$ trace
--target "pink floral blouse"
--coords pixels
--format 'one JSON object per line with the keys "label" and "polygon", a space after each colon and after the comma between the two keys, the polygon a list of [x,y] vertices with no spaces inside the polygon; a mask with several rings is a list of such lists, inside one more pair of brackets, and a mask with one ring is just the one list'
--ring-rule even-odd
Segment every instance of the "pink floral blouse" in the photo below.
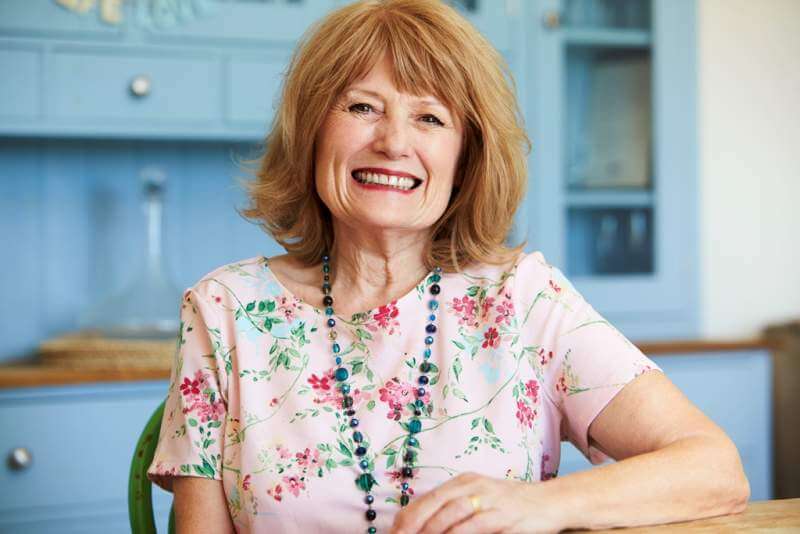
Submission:
{"label": "pink floral blouse", "polygon": [[[293,296],[273,275],[267,258],[256,257],[217,268],[185,292],[181,310],[181,328],[156,455],[147,473],[150,479],[169,491],[172,476],[191,476],[222,480],[231,519],[239,532],[357,532],[366,530],[364,494],[354,483],[361,470],[356,464],[352,434],[341,415],[341,394],[334,386],[334,362],[324,312]],[[409,492],[412,496],[426,493],[459,472],[471,471],[494,477],[536,482],[557,476],[561,440],[569,440],[595,464],[606,458],[588,443],[588,425],[627,382],[656,366],[581,297],[559,271],[539,253],[521,254],[513,266],[480,265],[461,273],[443,275],[428,392],[433,409],[418,436],[421,446]],[[414,399],[417,368],[423,353],[428,301],[423,280],[413,291],[383,306],[347,318],[336,316],[342,359],[351,376],[352,394],[378,484],[374,489],[377,531],[386,531],[399,507],[401,452],[408,410],[397,410]]]}

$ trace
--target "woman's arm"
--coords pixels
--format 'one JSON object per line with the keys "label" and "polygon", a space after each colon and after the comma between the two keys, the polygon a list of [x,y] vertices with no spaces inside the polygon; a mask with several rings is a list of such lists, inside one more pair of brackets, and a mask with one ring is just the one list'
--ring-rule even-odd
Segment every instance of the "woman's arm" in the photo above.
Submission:
{"label": "woman's arm", "polygon": [[648,372],[628,384],[601,412],[590,426],[589,433],[592,444],[619,462],[556,479],[531,489],[541,494],[545,492],[564,520],[562,527],[600,528],[664,523],[740,512],[745,508],[750,490],[736,447],[724,433],[698,409],[660,372]]}
{"label": "woman's arm", "polygon": [[[654,371],[643,374],[626,385],[599,414],[588,430],[593,445],[619,462],[535,484],[504,481],[468,474],[457,477],[417,500],[398,514],[394,531],[407,534],[421,532],[552,532],[567,528],[597,528],[654,524],[687,520],[742,511],[749,496],[749,487],[736,448],[724,432],[699,411],[662,373]],[[475,514],[473,506],[479,502],[480,510]]]}
{"label": "woman's arm", "polygon": [[177,534],[227,534],[235,532],[228,510],[222,482],[217,480],[185,476],[187,477],[175,477],[173,481],[175,524]]}

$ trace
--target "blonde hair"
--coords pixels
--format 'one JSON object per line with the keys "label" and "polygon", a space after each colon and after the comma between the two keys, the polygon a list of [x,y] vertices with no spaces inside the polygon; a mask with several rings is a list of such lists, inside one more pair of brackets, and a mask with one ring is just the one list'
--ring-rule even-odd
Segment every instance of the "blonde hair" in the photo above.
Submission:
{"label": "blonde hair", "polygon": [[387,53],[393,67],[393,82],[399,90],[417,96],[427,93],[436,96],[458,117],[463,127],[462,149],[454,189],[447,209],[434,225],[424,261],[429,268],[438,265],[450,273],[474,262],[502,264],[517,256],[524,243],[510,249],[503,241],[513,225],[513,217],[526,191],[526,156],[532,146],[523,128],[521,115],[514,93],[514,82],[506,63],[488,41],[462,16],[439,0],[365,0],[337,9],[310,27],[302,38],[290,62],[271,129],[266,138],[263,155],[255,161],[255,179],[245,185],[251,203],[241,214],[257,223],[289,252],[310,267],[334,244],[331,214],[318,196],[314,183],[314,149],[313,142],[328,112],[345,88],[366,74]]}

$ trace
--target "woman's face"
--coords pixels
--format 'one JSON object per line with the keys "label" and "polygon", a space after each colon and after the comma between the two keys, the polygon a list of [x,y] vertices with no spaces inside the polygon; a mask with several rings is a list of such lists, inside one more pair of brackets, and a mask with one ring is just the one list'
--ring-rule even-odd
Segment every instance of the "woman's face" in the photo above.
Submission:
{"label": "woman's face", "polygon": [[423,230],[433,225],[445,211],[452,191],[462,138],[462,128],[457,119],[442,103],[431,95],[418,97],[399,92],[392,82],[389,60],[385,57],[363,78],[350,85],[328,113],[316,139],[315,182],[319,196],[338,222],[361,229]]}

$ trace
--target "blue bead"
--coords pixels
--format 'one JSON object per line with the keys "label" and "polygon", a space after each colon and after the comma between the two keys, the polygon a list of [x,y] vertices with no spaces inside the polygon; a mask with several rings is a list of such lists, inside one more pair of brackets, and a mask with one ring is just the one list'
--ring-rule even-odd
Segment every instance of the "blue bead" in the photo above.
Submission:
{"label": "blue bead", "polygon": [[436,332],[436,326],[433,324],[428,324],[426,327],[426,332],[430,334],[432,334]]}
{"label": "blue bead", "polygon": [[416,447],[418,445],[418,441],[417,439],[413,437],[409,437],[406,442],[408,446],[412,447]]}
{"label": "blue bead", "polygon": [[329,256],[327,255],[323,255],[322,260],[324,262],[328,262],[329,260]]}
{"label": "blue bead", "polygon": [[417,393],[419,397],[424,397],[426,392],[426,391],[424,388],[420,387],[419,389],[418,387]]}
{"label": "blue bead", "polygon": [[363,459],[359,462],[359,465],[362,469],[366,470],[367,468],[368,470],[369,464],[368,460],[364,459]]}
{"label": "blue bead", "polygon": [[336,365],[340,365],[342,363],[342,359],[340,357],[336,357],[335,360]]}
{"label": "blue bead", "polygon": [[331,315],[333,314],[333,308],[331,307],[327,307],[325,310],[326,315],[330,316]]}
{"label": "blue bead", "polygon": [[425,339],[425,344],[427,345],[432,345],[434,340],[432,336],[427,336]]}
{"label": "blue bead", "polygon": [[349,376],[349,372],[345,368],[341,367],[335,371],[335,376],[336,380],[342,382],[346,380]]}
{"label": "blue bead", "polygon": [[[413,434],[419,433],[421,430],[421,422],[420,420],[415,418],[416,419],[411,419],[408,424],[409,432]],[[414,438],[409,438],[412,439]]]}
{"label": "blue bead", "polygon": [[435,272],[438,274],[442,272],[442,268],[440,266],[436,266],[434,269],[434,273]]}
{"label": "blue bead", "polygon": [[356,456],[363,456],[365,455],[367,451],[366,447],[362,446],[360,446],[356,448],[355,452]]}
{"label": "blue bead", "polygon": [[419,384],[424,385],[428,384],[429,380],[427,376],[424,375],[420,375],[418,379]]}
{"label": "blue bead", "polygon": [[356,418],[352,418],[350,422],[350,426],[354,428],[358,426],[359,424],[359,420]]}
{"label": "blue bead", "polygon": [[434,310],[438,309],[439,306],[438,301],[434,300],[430,300],[428,306],[429,304],[429,309]]}
{"label": "blue bead", "polygon": [[342,384],[340,388],[340,391],[344,394],[346,394],[350,392],[350,385],[348,384]]}
{"label": "blue bead", "polygon": [[363,436],[361,432],[357,431],[355,432],[354,432],[352,437],[354,442],[359,443],[363,441]]}
{"label": "blue bead", "polygon": [[426,348],[424,351],[424,357],[426,358],[430,358],[432,353],[431,349],[430,348]]}
{"label": "blue bead", "polygon": [[410,485],[406,482],[403,482],[401,486],[403,491],[408,490],[409,486]]}
{"label": "blue bead", "polygon": [[366,504],[372,504],[374,501],[374,496],[369,494],[367,495],[366,495],[364,500]]}
{"label": "blue bead", "polygon": [[432,315],[429,315],[429,321],[433,322],[434,320],[435,322],[436,316],[434,314],[430,314]]}
{"label": "blue bead", "polygon": [[335,319],[331,318],[330,317],[327,321],[327,325],[330,327],[332,327],[336,325]]}
{"label": "blue bead", "polygon": [[334,353],[339,353],[340,351],[340,347],[338,343],[334,343],[332,347]]}

